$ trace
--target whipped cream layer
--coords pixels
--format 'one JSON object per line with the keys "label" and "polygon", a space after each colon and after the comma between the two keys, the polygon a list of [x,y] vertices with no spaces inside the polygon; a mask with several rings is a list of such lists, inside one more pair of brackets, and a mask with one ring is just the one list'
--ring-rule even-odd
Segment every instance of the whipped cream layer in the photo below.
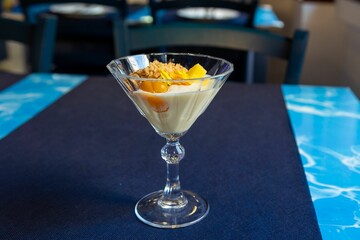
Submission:
{"label": "whipped cream layer", "polygon": [[208,79],[204,82],[196,81],[190,85],[171,85],[166,93],[152,93],[140,90],[134,91],[132,94],[132,98],[142,114],[145,116],[158,133],[181,133],[187,131],[201,114],[202,114],[214,97],[220,88],[218,87],[213,88],[213,80]]}

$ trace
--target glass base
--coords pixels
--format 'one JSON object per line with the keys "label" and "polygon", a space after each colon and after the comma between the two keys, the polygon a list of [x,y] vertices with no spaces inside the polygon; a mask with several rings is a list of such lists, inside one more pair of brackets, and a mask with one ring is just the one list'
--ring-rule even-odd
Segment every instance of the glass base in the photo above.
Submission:
{"label": "glass base", "polygon": [[154,192],[147,195],[140,200],[138,202],[135,207],[135,212],[137,217],[143,222],[151,226],[161,228],[179,228],[188,226],[196,223],[205,218],[209,211],[209,206],[205,199],[198,195],[189,191],[181,191],[187,200],[187,204],[180,208],[173,207],[171,208],[164,208],[159,205],[158,201],[162,195],[163,191]]}

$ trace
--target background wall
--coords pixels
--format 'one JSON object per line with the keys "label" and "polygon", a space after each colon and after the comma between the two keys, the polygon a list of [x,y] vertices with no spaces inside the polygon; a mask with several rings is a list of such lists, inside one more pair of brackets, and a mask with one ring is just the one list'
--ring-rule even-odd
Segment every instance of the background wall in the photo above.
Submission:
{"label": "background wall", "polygon": [[[341,0],[333,1],[329,0],[319,1],[279,0],[260,0],[260,4],[270,4],[279,18],[285,23],[284,29],[271,29],[269,30],[284,35],[291,36],[296,28],[307,29],[310,33],[310,37],[303,69],[301,84],[321,85],[350,86],[357,95],[360,96],[360,7],[360,0]],[[4,69],[19,73],[24,72],[25,63],[22,56],[24,49],[14,43],[10,43],[12,46],[9,51],[10,61],[0,62],[0,70]],[[271,82],[280,82],[283,77],[285,66],[284,62],[277,60],[272,60],[269,64],[269,75]],[[351,6],[346,8],[343,7],[343,3],[357,4],[358,9]],[[127,0],[131,3],[147,3],[147,0]],[[5,0],[8,1],[16,2],[16,0]],[[18,19],[22,16],[16,16]]]}
{"label": "background wall", "polygon": [[[268,3],[272,5],[279,18],[285,22],[285,28],[280,30],[271,30],[279,33],[290,36],[296,28],[304,29],[310,31],[310,36],[304,64],[301,84],[318,85],[349,86],[360,98],[360,1],[356,0],[316,1],[274,0],[262,0],[261,3]],[[269,73],[272,82],[277,82],[283,72],[283,67],[277,67],[277,61],[273,61],[269,63],[272,68]]]}
{"label": "background wall", "polygon": [[341,75],[346,85],[351,86],[357,95],[360,96],[360,0],[338,0],[336,5],[337,9],[337,13],[344,27],[344,34],[345,32],[344,43],[345,50],[343,53],[343,60],[341,67],[342,75]]}

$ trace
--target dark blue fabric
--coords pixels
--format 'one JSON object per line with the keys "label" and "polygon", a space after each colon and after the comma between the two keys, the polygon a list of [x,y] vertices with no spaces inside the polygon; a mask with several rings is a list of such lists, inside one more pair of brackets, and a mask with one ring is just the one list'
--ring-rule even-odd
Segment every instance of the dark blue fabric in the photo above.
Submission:
{"label": "dark blue fabric", "polygon": [[11,73],[1,72],[0,73],[0,91],[3,90],[11,85],[22,78],[23,76],[24,75],[19,75]]}
{"label": "dark blue fabric", "polygon": [[183,188],[192,190],[205,197],[211,205],[209,214],[204,220],[190,227],[172,230],[157,229],[141,223],[134,214],[134,205],[144,195],[163,188],[165,181],[165,163],[160,157],[160,149],[165,143],[137,111],[115,80],[111,79],[92,78],[65,96],[0,142],[0,239],[35,239],[39,240],[72,239],[281,239],[321,239],[311,199],[283,100],[280,85],[256,85],[248,86],[230,82],[226,83],[210,106],[181,141],[186,150],[186,155],[180,165],[181,171],[180,176]]}

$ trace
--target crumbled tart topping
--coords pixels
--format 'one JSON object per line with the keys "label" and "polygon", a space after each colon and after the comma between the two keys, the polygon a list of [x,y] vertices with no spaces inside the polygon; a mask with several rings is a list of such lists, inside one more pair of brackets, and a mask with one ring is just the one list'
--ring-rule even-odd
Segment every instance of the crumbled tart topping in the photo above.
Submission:
{"label": "crumbled tart topping", "polygon": [[[130,75],[139,78],[143,78],[160,79],[158,80],[147,80],[139,81],[139,89],[148,93],[166,93],[171,85],[177,85],[188,86],[192,84],[192,79],[199,78],[203,78],[206,74],[206,70],[199,64],[194,65],[192,68],[188,69],[179,64],[176,64],[171,62],[167,63],[163,63],[156,60],[149,64],[149,66],[143,69],[138,70]],[[157,95],[152,95],[146,94],[142,96],[153,110],[159,113],[163,112],[167,112],[169,108],[168,103],[161,97]],[[185,81],[174,81],[176,80],[187,80]]]}

